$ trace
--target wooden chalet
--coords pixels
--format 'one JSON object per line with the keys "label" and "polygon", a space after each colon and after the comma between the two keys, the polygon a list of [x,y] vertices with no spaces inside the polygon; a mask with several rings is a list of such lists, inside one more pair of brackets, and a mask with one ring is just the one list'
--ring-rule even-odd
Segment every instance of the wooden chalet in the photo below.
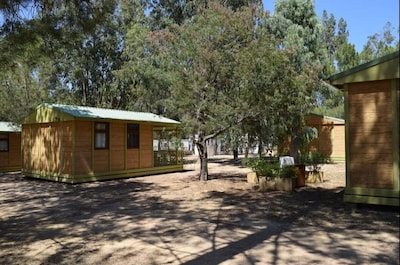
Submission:
{"label": "wooden chalet", "polygon": [[326,116],[322,115],[314,114],[310,114],[305,116],[305,125],[316,128],[318,132],[318,137],[312,141],[309,145],[309,151],[311,152],[315,151],[330,157],[331,160],[335,162],[345,162],[345,122],[343,119]]}
{"label": "wooden chalet", "polygon": [[71,183],[76,183],[169,172],[183,170],[183,163],[182,152],[177,149],[176,142],[178,137],[180,122],[150,113],[135,112],[109,109],[53,104],[42,104],[22,121],[22,173],[28,176],[50,180]]}
{"label": "wooden chalet", "polygon": [[346,149],[346,186],[344,196],[346,202],[390,205],[399,206],[399,133],[400,129],[399,120],[399,101],[400,97],[399,82],[399,52],[395,52],[336,75],[330,77],[330,83],[336,87],[344,91],[345,99],[345,115],[346,125],[345,129]]}
{"label": "wooden chalet", "polygon": [[16,125],[10,122],[0,122],[0,172],[17,171],[21,170],[21,129],[19,125]]}

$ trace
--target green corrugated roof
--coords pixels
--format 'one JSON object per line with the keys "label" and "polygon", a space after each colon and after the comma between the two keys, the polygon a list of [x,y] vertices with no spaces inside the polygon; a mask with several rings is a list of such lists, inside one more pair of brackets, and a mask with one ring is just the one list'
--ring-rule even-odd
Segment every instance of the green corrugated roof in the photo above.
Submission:
{"label": "green corrugated roof", "polygon": [[152,113],[144,112],[137,112],[120,110],[100,108],[89,107],[83,106],[65,105],[59,104],[42,104],[37,107],[39,108],[43,106],[54,109],[77,118],[107,119],[120,120],[130,121],[149,122],[171,124],[180,124],[180,122],[158,115]]}
{"label": "green corrugated roof", "polygon": [[20,126],[10,122],[0,122],[0,132],[20,132],[21,130]]}

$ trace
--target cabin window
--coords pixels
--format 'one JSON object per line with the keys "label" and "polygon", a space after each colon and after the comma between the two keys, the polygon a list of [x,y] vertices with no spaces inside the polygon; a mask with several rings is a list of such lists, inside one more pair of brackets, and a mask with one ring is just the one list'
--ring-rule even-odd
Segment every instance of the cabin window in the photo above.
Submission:
{"label": "cabin window", "polygon": [[127,124],[127,147],[128,149],[139,148],[139,124]]}
{"label": "cabin window", "polygon": [[94,140],[95,138],[95,149],[108,149],[109,137],[109,124],[107,123],[102,123],[98,122],[96,123],[95,124],[95,132],[94,130],[95,135]]}
{"label": "cabin window", "polygon": [[7,134],[0,134],[0,152],[8,152],[9,150],[9,135]]}

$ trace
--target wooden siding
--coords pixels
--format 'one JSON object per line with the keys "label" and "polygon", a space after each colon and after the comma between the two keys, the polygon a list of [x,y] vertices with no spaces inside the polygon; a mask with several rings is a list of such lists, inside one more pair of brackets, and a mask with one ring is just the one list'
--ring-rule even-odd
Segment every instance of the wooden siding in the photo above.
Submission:
{"label": "wooden siding", "polygon": [[331,137],[332,141],[332,152],[331,157],[333,161],[337,160],[344,161],[345,159],[345,125],[343,124],[338,124],[336,125],[335,125],[332,131]]}
{"label": "wooden siding", "polygon": [[125,161],[126,135],[126,127],[125,123],[111,123],[110,126],[110,156],[111,156],[110,160],[111,164],[110,169],[111,171],[115,171],[124,170],[125,168]]}
{"label": "wooden siding", "polygon": [[22,138],[21,133],[17,132],[9,132],[11,133],[6,133],[4,134],[8,134],[8,141],[9,147],[8,145],[9,150],[5,152],[0,152],[0,171],[20,170],[21,166],[21,136]]}
{"label": "wooden siding", "polygon": [[389,79],[382,81],[378,81],[349,84],[348,95],[348,112],[349,136],[350,166],[349,168],[351,177],[350,182],[350,187],[375,188],[384,188],[389,189],[393,188],[393,170],[392,141],[392,115],[391,96],[391,83]]}
{"label": "wooden siding", "polygon": [[110,172],[109,154],[109,150],[107,149],[103,150],[103,149],[96,150],[95,148],[94,153],[93,160],[94,168],[93,172],[97,173],[101,173]]}
{"label": "wooden siding", "polygon": [[92,128],[92,121],[76,121],[75,124],[75,149],[74,153],[75,159],[75,170],[74,174],[78,175],[89,174],[93,171],[92,160],[92,152],[93,140],[92,133],[93,135]]}
{"label": "wooden siding", "polygon": [[62,133],[61,137],[62,141],[61,142],[62,146],[61,148],[62,152],[60,160],[61,160],[61,171],[63,174],[67,174],[69,175],[73,173],[73,153],[74,149],[73,146],[73,121],[69,121],[67,122],[63,122],[61,127]]}
{"label": "wooden siding", "polygon": [[144,124],[140,126],[140,167],[143,168],[153,167],[153,129],[151,125]]}
{"label": "wooden siding", "polygon": [[129,169],[135,169],[139,168],[139,149],[127,149],[127,157],[126,161],[127,165],[126,168]]}
{"label": "wooden siding", "polygon": [[30,164],[31,158],[31,138],[32,140],[31,133],[31,126],[29,125],[22,125],[21,138],[21,144],[22,156],[21,154],[22,159],[22,163],[21,167],[26,170],[31,170]]}
{"label": "wooden siding", "polygon": [[309,145],[309,151],[317,151],[321,153],[329,156],[332,160],[337,161],[345,161],[345,128],[344,121],[338,119],[326,117],[319,115],[312,114],[305,117],[305,122],[306,126],[315,127],[318,131],[318,138],[313,140]]}
{"label": "wooden siding", "polygon": [[50,123],[22,124],[23,162],[23,170],[24,174],[35,177],[72,183],[78,183],[99,180],[114,179],[122,177],[127,177],[182,170],[182,164],[160,167],[153,167],[153,126],[149,124],[140,124],[140,148],[132,149],[126,149],[126,123],[117,121],[110,121],[109,149],[94,149],[94,120],[65,120],[58,122]]}

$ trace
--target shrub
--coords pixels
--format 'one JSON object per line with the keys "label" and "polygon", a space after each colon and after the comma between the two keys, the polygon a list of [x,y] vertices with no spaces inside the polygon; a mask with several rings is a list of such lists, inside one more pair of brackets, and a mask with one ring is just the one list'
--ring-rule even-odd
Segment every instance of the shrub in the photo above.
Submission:
{"label": "shrub", "polygon": [[312,152],[307,162],[307,164],[311,165],[312,167],[312,171],[314,172],[318,172],[322,169],[321,168],[320,164],[322,164],[330,162],[330,158],[329,155],[326,155],[319,152]]}
{"label": "shrub", "polygon": [[246,160],[246,166],[250,167],[250,168],[260,176],[265,176],[269,178],[273,178],[277,176],[279,173],[279,164],[277,163],[271,162],[266,160],[262,158],[251,158]]}
{"label": "shrub", "polygon": [[290,166],[283,166],[279,171],[279,177],[284,178],[292,178],[297,176],[298,172],[298,168],[292,165],[288,165]]}

